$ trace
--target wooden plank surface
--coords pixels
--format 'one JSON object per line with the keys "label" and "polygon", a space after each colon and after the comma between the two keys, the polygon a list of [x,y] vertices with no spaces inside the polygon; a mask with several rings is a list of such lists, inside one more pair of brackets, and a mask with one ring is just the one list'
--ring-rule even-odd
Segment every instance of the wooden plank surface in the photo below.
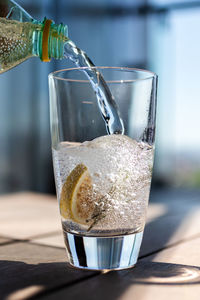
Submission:
{"label": "wooden plank surface", "polygon": [[162,251],[155,255],[150,256],[139,261],[135,268],[116,272],[109,272],[90,279],[89,282],[81,282],[76,285],[76,288],[72,287],[63,288],[57,291],[47,295],[43,299],[53,300],[55,299],[64,300],[68,299],[79,300],[79,299],[96,300],[131,300],[135,299],[140,300],[170,300],[199,300],[200,290],[200,258],[199,254],[200,244],[200,238],[198,238],[193,240],[184,242],[180,244]]}
{"label": "wooden plank surface", "polygon": [[67,265],[66,253],[64,249],[60,249],[52,247],[43,246],[20,242],[18,243],[0,246],[0,299],[21,299],[35,295],[40,292],[47,291],[72,284],[82,279],[90,277],[99,273],[95,272],[77,270]]}
{"label": "wooden plank surface", "polygon": [[[170,193],[163,191],[152,194],[152,198],[156,201],[152,203],[150,201],[149,210],[150,215],[154,214],[154,218],[149,218],[146,225],[140,255],[145,255],[163,248],[183,240],[187,240],[189,238],[197,236],[200,234],[200,192],[192,193],[185,192],[181,191],[179,193],[175,190]],[[162,205],[164,209],[158,211],[157,204],[158,206]],[[153,209],[153,213],[151,212]],[[161,203],[157,202],[160,201]]]}
{"label": "wooden plank surface", "polygon": [[20,239],[25,239],[29,238],[33,236],[39,236],[44,234],[61,230],[61,226],[59,213],[58,206],[56,199],[54,196],[38,194],[34,193],[16,193],[14,194],[9,194],[4,196],[0,196],[0,235]]}
{"label": "wooden plank surface", "polygon": [[45,245],[47,245],[61,248],[65,248],[64,239],[61,229],[60,232],[56,234],[48,236],[41,237],[39,238],[34,238],[30,240],[36,244]]}
{"label": "wooden plank surface", "polygon": [[[66,265],[67,258],[65,253],[57,202],[53,196],[30,193],[20,193],[0,197],[0,237],[0,271],[0,288],[6,300],[19,299],[25,299],[31,296],[43,293],[44,299],[103,299],[115,300],[113,299],[127,300],[131,299],[146,300],[156,299],[156,292],[161,300],[170,299],[186,299],[184,295],[193,295],[188,299],[194,300],[197,291],[199,296],[199,270],[200,228],[200,192],[176,191],[158,191],[152,194],[148,212],[148,218],[140,256],[142,258],[134,269],[117,272],[110,272],[106,274],[76,270]],[[11,241],[13,244],[9,244],[11,238],[25,240],[21,242]],[[177,282],[177,273],[180,278]],[[172,298],[173,292],[176,297]]]}
{"label": "wooden plank surface", "polygon": [[4,244],[6,244],[12,241],[12,240],[4,237],[0,237],[0,246]]}

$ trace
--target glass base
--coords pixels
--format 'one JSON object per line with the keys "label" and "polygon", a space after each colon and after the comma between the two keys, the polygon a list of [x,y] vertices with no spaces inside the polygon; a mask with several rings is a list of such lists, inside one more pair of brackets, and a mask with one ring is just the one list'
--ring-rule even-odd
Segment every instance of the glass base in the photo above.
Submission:
{"label": "glass base", "polygon": [[136,264],[142,240],[143,232],[123,236],[105,237],[98,237],[84,236],[72,234],[64,231],[64,238],[69,258],[69,263],[75,267],[84,269],[97,270],[115,270],[124,269],[132,267]]}

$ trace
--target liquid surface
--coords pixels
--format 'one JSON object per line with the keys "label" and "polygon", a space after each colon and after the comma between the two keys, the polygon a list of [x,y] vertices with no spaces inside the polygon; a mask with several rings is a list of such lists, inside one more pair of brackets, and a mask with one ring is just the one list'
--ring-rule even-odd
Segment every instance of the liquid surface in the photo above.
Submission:
{"label": "liquid surface", "polygon": [[[63,185],[72,170],[79,164],[84,164],[88,169],[96,195],[102,195],[101,200],[95,204],[99,208],[97,217],[94,221],[93,226],[78,224],[72,220],[62,219],[64,230],[77,233],[96,235],[105,233],[111,235],[128,234],[142,231],[144,227],[146,211],[148,201],[151,178],[153,159],[153,148],[145,143],[135,141],[124,135],[109,135],[100,137],[89,142],[85,142],[81,144],[64,142],[60,144],[57,150],[53,149],[54,171],[55,175],[58,199],[60,200]],[[96,196],[93,200],[96,201]]]}

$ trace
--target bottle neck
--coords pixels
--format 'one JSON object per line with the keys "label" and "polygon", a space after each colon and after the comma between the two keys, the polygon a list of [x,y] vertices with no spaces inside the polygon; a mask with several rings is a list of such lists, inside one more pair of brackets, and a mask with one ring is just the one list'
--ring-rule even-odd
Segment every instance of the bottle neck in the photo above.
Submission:
{"label": "bottle neck", "polygon": [[51,58],[60,59],[62,59],[64,55],[64,45],[68,39],[67,34],[68,34],[67,27],[67,26],[62,24],[62,23],[58,25],[54,23],[54,22],[50,20],[45,18],[43,22],[40,22],[34,21],[35,24],[39,25],[40,30],[33,30],[33,36],[32,34],[33,42],[33,54],[39,56],[41,60],[46,62],[51,60]]}

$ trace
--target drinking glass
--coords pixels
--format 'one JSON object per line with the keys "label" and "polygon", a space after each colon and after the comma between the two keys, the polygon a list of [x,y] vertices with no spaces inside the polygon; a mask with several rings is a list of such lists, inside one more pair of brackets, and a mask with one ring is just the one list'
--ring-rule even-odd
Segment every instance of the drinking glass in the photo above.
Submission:
{"label": "drinking glass", "polygon": [[87,73],[92,68],[76,68],[57,71],[49,75],[50,107],[50,116],[53,160],[55,180],[64,237],[69,263],[74,266],[80,268],[97,270],[110,269],[123,269],[131,267],[136,264],[141,244],[145,223],[152,173],[154,151],[156,108],[157,75],[149,71],[130,68],[114,67],[95,67],[95,71],[102,75],[116,103],[114,107],[123,122],[124,134],[108,134],[106,121],[102,112],[106,110],[108,116],[111,110],[105,102],[97,100],[95,85],[88,80]]}

